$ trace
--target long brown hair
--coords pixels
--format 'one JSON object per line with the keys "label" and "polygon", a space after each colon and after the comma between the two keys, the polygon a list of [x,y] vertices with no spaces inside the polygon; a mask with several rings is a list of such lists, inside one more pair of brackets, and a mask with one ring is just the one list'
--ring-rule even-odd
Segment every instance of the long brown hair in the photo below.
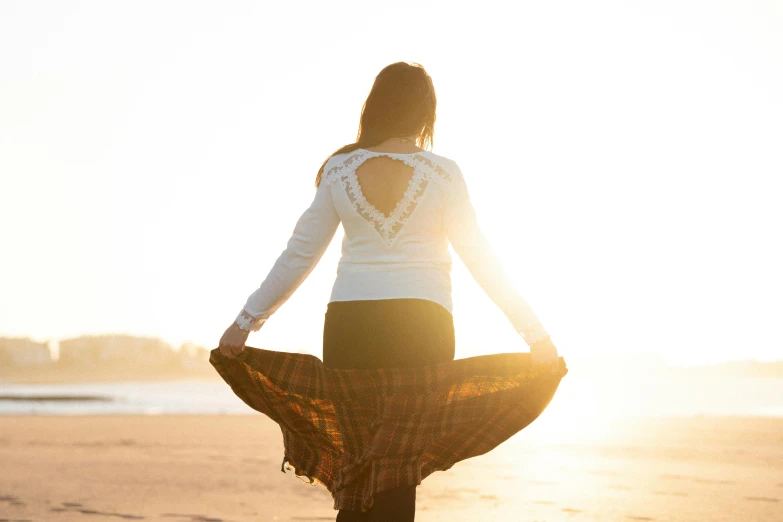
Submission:
{"label": "long brown hair", "polygon": [[397,62],[386,67],[377,75],[372,88],[363,106],[356,142],[342,147],[329,156],[320,167],[314,185],[319,186],[326,163],[333,156],[377,145],[390,138],[410,136],[416,134],[416,145],[423,149],[431,149],[434,137],[434,126],[436,115],[436,97],[433,84],[429,75],[421,65],[415,63]]}

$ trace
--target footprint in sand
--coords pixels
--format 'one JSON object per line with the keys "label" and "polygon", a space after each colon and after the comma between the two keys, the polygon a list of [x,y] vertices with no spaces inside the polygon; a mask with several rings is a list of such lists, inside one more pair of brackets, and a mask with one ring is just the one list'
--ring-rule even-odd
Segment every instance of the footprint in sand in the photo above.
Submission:
{"label": "footprint in sand", "polygon": [[197,514],[183,514],[171,513],[167,513],[160,516],[167,517],[175,517],[186,518],[193,522],[230,522],[223,519],[212,517],[208,517],[203,515]]}
{"label": "footprint in sand", "polygon": [[584,511],[582,510],[573,508],[569,508],[567,507],[565,508],[561,508],[561,511],[569,513],[580,513]]}
{"label": "footprint in sand", "polygon": [[745,500],[752,501],[774,502],[779,502],[779,498],[765,497],[759,497],[751,496],[749,497],[745,497]]}
{"label": "footprint in sand", "polygon": [[0,502],[5,502],[11,505],[16,506],[25,506],[26,504],[18,499],[17,497],[10,495],[4,495],[0,494]]}
{"label": "footprint in sand", "polygon": [[101,516],[122,518],[123,519],[136,520],[140,520],[146,518],[143,516],[129,514],[108,512],[103,512],[95,510],[91,510],[79,509],[77,511],[83,514],[101,515]]}
{"label": "footprint in sand", "polygon": [[711,484],[727,484],[725,485],[735,484],[735,482],[729,480],[711,479],[697,478],[693,478],[694,482],[700,483]]}
{"label": "footprint in sand", "polygon": [[445,499],[452,500],[463,499],[462,495],[459,491],[451,490],[446,490],[439,493],[432,495],[436,498],[443,500]]}
{"label": "footprint in sand", "polygon": [[70,512],[79,513],[87,515],[98,515],[106,517],[115,517],[123,519],[136,520],[140,520],[146,518],[142,516],[123,513],[107,512],[84,508],[81,503],[71,502],[63,502],[61,507],[54,507],[50,508],[50,512]]}
{"label": "footprint in sand", "polygon": [[655,520],[654,518],[650,517],[641,516],[627,515],[627,519],[628,518],[632,520],[645,521],[651,521]]}

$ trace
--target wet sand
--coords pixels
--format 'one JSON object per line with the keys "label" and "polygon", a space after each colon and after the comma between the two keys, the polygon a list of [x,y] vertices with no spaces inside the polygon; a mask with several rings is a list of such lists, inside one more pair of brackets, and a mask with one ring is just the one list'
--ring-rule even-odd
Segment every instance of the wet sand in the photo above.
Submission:
{"label": "wet sand", "polygon": [[[544,422],[546,416],[489,454],[459,463],[446,472],[438,472],[426,479],[418,491],[417,522],[494,520],[523,521],[732,521],[755,522],[783,520],[783,418],[693,418],[608,423],[578,435],[558,424]],[[199,416],[0,416],[0,520],[61,521],[157,520],[174,522],[298,520],[335,520],[331,498],[323,486],[311,486],[280,470],[283,446],[279,428],[261,415]]]}

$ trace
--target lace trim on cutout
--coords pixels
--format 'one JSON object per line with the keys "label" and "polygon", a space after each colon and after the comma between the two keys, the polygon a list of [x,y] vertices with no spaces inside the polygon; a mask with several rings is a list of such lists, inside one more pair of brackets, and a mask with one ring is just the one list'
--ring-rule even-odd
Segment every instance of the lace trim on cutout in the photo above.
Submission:
{"label": "lace trim on cutout", "polygon": [[251,315],[243,309],[237,317],[235,321],[236,323],[242,330],[250,332],[251,331],[258,331],[268,319],[264,318],[256,318]]}
{"label": "lace trim on cutout", "polygon": [[[330,169],[326,176],[327,182],[339,181],[344,187],[354,209],[378,232],[385,244],[392,246],[396,237],[408,221],[430,182],[435,182],[442,185],[447,184],[452,180],[450,174],[434,162],[417,154],[411,155],[368,151],[361,148],[357,153],[353,154],[340,164]],[[378,156],[386,156],[402,161],[414,170],[413,175],[403,196],[390,214],[386,216],[367,200],[361,190],[356,170],[367,159]]]}

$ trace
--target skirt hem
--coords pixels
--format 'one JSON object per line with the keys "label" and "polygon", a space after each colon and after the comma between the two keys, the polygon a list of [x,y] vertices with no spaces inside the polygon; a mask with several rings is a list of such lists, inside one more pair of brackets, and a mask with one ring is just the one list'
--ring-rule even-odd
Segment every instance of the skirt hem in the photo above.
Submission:
{"label": "skirt hem", "polygon": [[487,453],[534,421],[546,409],[567,370],[562,356],[553,367],[532,366],[528,353],[496,354],[456,360],[420,367],[352,370],[328,368],[315,356],[271,351],[248,347],[234,359],[223,356],[217,348],[211,352],[210,362],[238,396],[253,409],[265,414],[280,425],[284,443],[283,473],[287,466],[305,483],[324,485],[332,496],[336,510],[366,511],[371,508],[374,494],[396,487],[418,485],[433,472],[447,470],[459,461]]}

